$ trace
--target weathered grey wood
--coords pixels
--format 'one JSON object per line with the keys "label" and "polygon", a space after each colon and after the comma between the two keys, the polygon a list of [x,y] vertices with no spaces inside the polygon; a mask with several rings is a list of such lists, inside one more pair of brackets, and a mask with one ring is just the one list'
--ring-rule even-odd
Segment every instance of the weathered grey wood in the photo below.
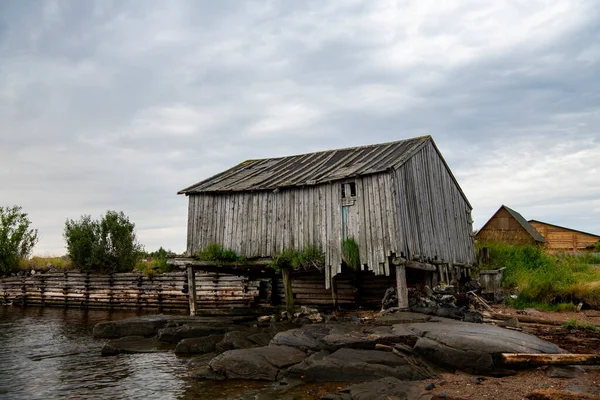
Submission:
{"label": "weathered grey wood", "polygon": [[290,270],[287,268],[283,268],[281,271],[283,283],[285,298],[285,302],[286,310],[289,316],[293,316],[295,310],[294,303],[294,298],[292,286],[291,281]]}
{"label": "weathered grey wood", "polygon": [[188,287],[189,304],[190,316],[196,316],[197,299],[195,277],[194,269],[192,265],[187,265]]}
{"label": "weathered grey wood", "polygon": [[398,306],[401,310],[405,310],[409,308],[408,297],[408,293],[406,281],[406,271],[404,265],[398,265],[394,268],[396,268],[396,283],[398,302]]}

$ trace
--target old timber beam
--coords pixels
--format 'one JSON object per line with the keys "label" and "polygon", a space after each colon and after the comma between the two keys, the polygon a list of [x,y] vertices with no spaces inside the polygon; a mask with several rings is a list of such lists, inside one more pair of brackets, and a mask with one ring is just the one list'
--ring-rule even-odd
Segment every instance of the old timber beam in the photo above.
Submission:
{"label": "old timber beam", "polygon": [[286,310],[288,314],[288,318],[292,318],[295,310],[294,303],[290,272],[290,268],[282,268],[281,270],[284,289],[284,293],[286,305]]}
{"label": "old timber beam", "polygon": [[191,316],[197,316],[197,300],[196,296],[195,273],[193,265],[188,265],[187,268],[188,290],[189,307]]}
{"label": "old timber beam", "polygon": [[405,268],[410,268],[423,270],[433,272],[438,271],[435,265],[430,264],[412,260],[408,260],[404,258],[400,257],[393,257],[392,260],[392,264],[399,266],[401,265],[407,267]]}
{"label": "old timber beam", "polygon": [[547,365],[600,365],[600,354],[537,354],[515,353],[502,353],[500,354],[502,362],[506,365],[536,366]]}
{"label": "old timber beam", "polygon": [[408,291],[406,279],[406,271],[405,267],[402,263],[401,265],[396,265],[396,280],[397,288],[398,306],[400,310],[406,310],[409,308],[408,295]]}

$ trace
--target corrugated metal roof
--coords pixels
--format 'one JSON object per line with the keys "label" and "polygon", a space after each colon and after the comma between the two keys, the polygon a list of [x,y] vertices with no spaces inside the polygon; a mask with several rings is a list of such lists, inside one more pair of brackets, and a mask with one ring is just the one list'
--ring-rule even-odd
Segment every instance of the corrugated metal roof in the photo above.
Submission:
{"label": "corrugated metal roof", "polygon": [[546,242],[545,238],[519,213],[504,205],[501,206],[506,209],[513,217],[536,241],[541,242]]}
{"label": "corrugated metal roof", "polygon": [[225,171],[182,190],[177,194],[185,194],[205,192],[223,192],[265,190],[273,190],[279,188],[312,185],[382,172],[392,168],[398,168],[427,142],[432,139],[429,135],[405,140],[380,144],[311,153],[293,156],[245,161]]}

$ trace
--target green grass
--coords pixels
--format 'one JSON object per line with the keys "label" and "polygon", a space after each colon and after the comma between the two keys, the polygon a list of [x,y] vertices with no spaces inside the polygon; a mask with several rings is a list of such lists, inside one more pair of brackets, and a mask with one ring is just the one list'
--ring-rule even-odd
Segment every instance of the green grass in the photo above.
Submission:
{"label": "green grass", "polygon": [[344,240],[342,244],[342,258],[345,263],[351,268],[355,270],[360,270],[360,258],[359,247],[356,241],[352,238],[347,238],[349,239]]}
{"label": "green grass", "polygon": [[600,327],[597,326],[593,324],[585,322],[580,322],[574,319],[569,320],[560,326],[564,329],[573,330],[583,330],[595,332],[600,332]]}
{"label": "green grass", "polygon": [[211,243],[201,250],[196,253],[195,256],[198,260],[206,261],[225,262],[239,263],[243,263],[244,258],[237,255],[233,250],[224,248],[220,245],[216,243]]}
{"label": "green grass", "polygon": [[308,245],[302,250],[289,249],[275,255],[269,266],[279,272],[283,268],[290,268],[295,270],[302,269],[309,269],[311,268],[322,269],[325,263],[325,258],[320,246],[316,245]]}
{"label": "green grass", "polygon": [[531,246],[518,246],[502,244],[486,244],[490,252],[490,261],[480,268],[491,269],[505,268],[502,285],[505,289],[517,294],[517,299],[512,301],[512,305],[518,308],[531,307],[560,310],[571,310],[571,305],[581,302],[593,308],[600,308],[600,268],[590,265],[596,263],[598,258],[588,255],[579,257],[564,255],[552,255],[545,253],[542,249]]}
{"label": "green grass", "polygon": [[29,259],[20,260],[19,265],[19,269],[24,270],[45,270],[51,265],[58,270],[68,270],[73,268],[72,262],[68,256],[53,256],[45,257],[35,256]]}

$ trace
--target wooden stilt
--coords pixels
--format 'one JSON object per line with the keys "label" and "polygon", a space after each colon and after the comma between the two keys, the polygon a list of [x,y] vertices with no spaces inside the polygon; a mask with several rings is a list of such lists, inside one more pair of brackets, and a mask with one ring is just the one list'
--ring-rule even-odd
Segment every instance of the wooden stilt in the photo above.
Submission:
{"label": "wooden stilt", "polygon": [[288,268],[282,268],[281,270],[283,282],[285,299],[286,303],[286,310],[290,318],[293,317],[294,311],[295,311],[293,294],[291,282],[290,271]]}
{"label": "wooden stilt", "polygon": [[337,283],[336,276],[333,276],[331,279],[331,287],[332,297],[333,307],[336,308],[337,308],[338,304],[338,296]]}
{"label": "wooden stilt", "polygon": [[192,316],[197,316],[197,306],[196,291],[195,278],[195,274],[193,266],[189,265],[187,267],[188,289],[188,294],[190,314]]}
{"label": "wooden stilt", "polygon": [[409,308],[408,297],[408,293],[406,279],[406,271],[404,265],[396,265],[396,280],[397,286],[398,306],[401,310],[405,310]]}

